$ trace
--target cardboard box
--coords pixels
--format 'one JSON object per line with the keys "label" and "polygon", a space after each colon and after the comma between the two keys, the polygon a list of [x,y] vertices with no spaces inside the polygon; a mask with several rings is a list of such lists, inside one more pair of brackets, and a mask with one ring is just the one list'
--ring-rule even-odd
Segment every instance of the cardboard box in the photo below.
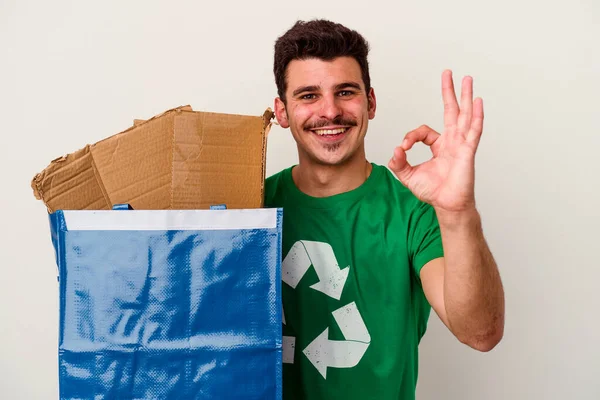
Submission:
{"label": "cardboard box", "polygon": [[208,209],[211,205],[226,204],[228,209],[259,208],[263,206],[266,154],[266,139],[274,113],[268,108],[262,116],[250,116],[193,111],[189,105],[167,111],[148,120],[135,120],[133,127],[73,153],[56,159],[45,169],[34,177],[31,183],[35,197],[42,200],[50,213],[58,210],[111,209],[114,204],[129,204],[136,210],[167,209]]}

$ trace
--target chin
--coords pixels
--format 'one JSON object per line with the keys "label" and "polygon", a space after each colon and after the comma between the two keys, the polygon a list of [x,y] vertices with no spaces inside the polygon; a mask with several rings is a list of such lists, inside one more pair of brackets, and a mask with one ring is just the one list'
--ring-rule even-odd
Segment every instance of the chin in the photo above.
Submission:
{"label": "chin", "polygon": [[315,154],[313,153],[310,158],[315,162],[322,165],[333,166],[337,166],[346,164],[349,160],[353,159],[351,154]]}

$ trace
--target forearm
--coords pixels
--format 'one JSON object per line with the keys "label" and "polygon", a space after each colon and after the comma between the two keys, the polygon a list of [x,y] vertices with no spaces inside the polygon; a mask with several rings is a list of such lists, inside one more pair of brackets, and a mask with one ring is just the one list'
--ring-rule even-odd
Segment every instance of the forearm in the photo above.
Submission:
{"label": "forearm", "polygon": [[502,336],[504,324],[504,294],[497,266],[483,235],[480,214],[473,209],[468,211],[449,213],[437,210],[443,244],[445,265],[444,276],[444,304],[450,328],[459,340],[473,347],[484,351],[494,347]]}

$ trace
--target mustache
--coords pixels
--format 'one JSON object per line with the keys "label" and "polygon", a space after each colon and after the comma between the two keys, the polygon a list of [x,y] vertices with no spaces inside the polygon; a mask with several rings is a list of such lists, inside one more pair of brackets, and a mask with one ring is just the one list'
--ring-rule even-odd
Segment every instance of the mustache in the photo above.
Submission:
{"label": "mustache", "polygon": [[336,125],[347,126],[357,126],[357,121],[353,119],[346,118],[339,116],[332,120],[324,119],[319,120],[305,124],[304,129],[308,130],[313,129],[317,129],[326,126]]}

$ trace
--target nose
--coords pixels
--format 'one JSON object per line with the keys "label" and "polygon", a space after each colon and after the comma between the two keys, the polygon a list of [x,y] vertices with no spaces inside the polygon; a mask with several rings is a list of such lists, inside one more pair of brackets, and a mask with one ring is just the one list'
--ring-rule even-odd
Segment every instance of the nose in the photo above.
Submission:
{"label": "nose", "polygon": [[322,97],[320,113],[320,118],[325,118],[331,121],[338,117],[342,115],[342,110],[335,95],[328,95]]}

